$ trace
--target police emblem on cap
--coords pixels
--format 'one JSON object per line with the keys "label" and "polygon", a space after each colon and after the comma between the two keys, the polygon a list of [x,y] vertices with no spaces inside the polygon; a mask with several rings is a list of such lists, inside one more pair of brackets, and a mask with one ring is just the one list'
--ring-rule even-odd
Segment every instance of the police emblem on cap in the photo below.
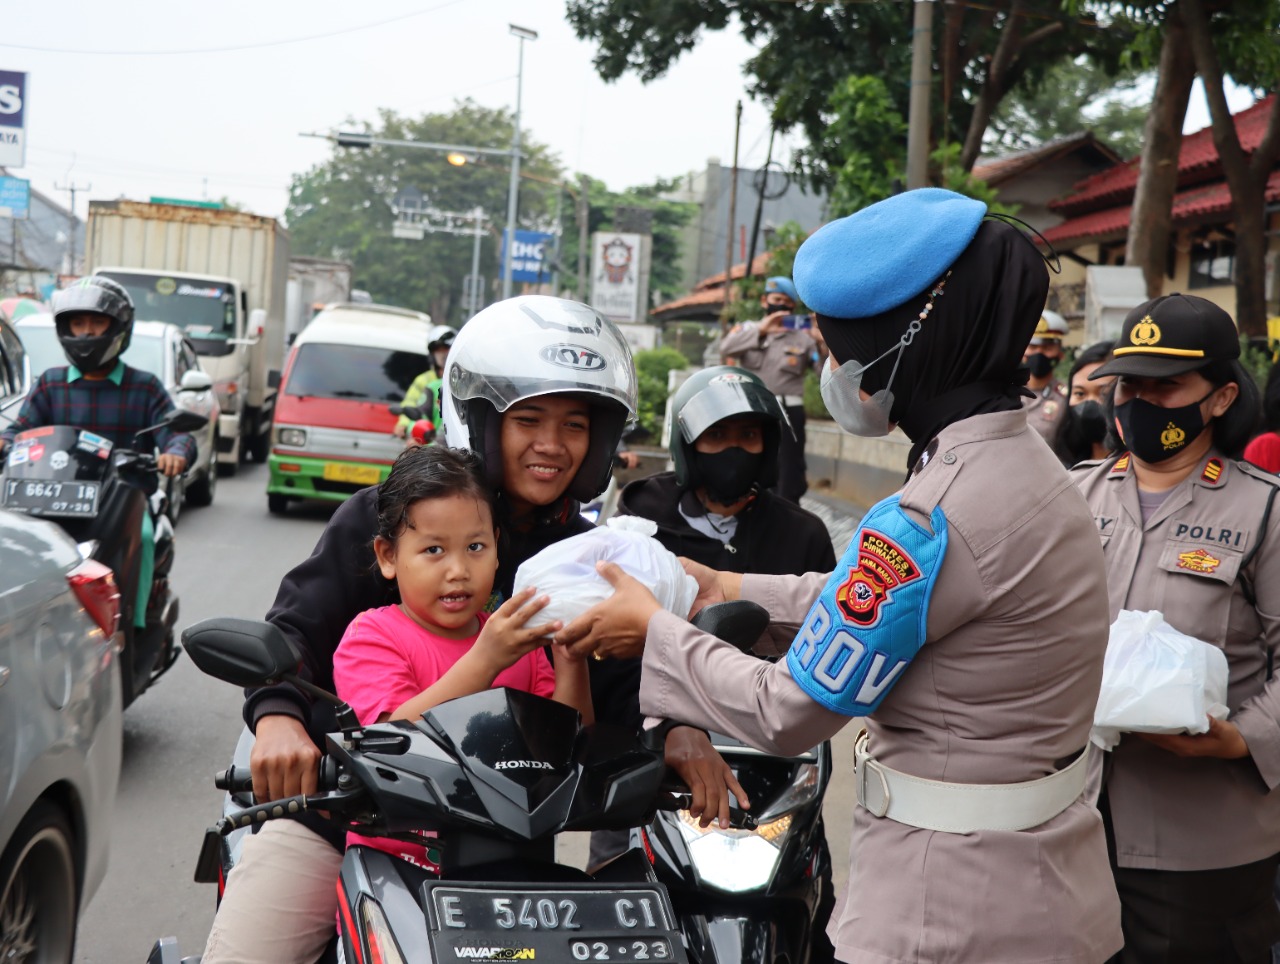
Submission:
{"label": "police emblem on cap", "polygon": [[1152,346],[1159,344],[1161,337],[1161,330],[1148,313],[1134,327],[1130,334],[1130,340],[1133,345]]}

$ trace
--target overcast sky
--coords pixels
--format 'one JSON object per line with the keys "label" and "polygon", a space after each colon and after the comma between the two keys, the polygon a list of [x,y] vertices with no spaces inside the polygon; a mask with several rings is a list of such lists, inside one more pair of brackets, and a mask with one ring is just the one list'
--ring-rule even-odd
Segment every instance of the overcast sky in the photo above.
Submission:
{"label": "overcast sky", "polygon": [[[65,0],[9,5],[0,37],[0,69],[28,71],[27,167],[11,171],[65,205],[69,196],[58,185],[92,186],[77,196],[76,211],[84,215],[88,198],[230,198],[263,215],[283,215],[290,177],[324,159],[329,143],[300,137],[298,132],[337,129],[346,118],[373,119],[382,106],[410,116],[447,110],[462,96],[494,108],[515,106],[518,42],[507,30],[511,22],[536,30],[540,39],[525,44],[523,127],[551,147],[567,170],[588,172],[616,190],[703,168],[709,156],[732,160],[734,101],[744,99],[741,151],[742,166],[759,166],[765,159],[769,121],[764,107],[745,98],[742,66],[753,52],[735,30],[709,34],[665,77],[647,86],[630,76],[606,86],[592,68],[593,45],[576,40],[564,19],[564,0],[382,0],[361,4],[328,0],[225,0],[213,5],[163,0]],[[1203,97],[1193,94],[1188,130],[1206,124]],[[1236,108],[1252,100],[1245,95],[1232,98]],[[789,156],[786,140],[774,152]]]}
{"label": "overcast sky", "polygon": [[[507,32],[511,22],[536,30],[540,38],[525,44],[522,127],[555,151],[568,171],[584,171],[619,189],[702,168],[708,157],[732,158],[734,103],[743,93],[742,65],[753,52],[735,31],[708,35],[668,76],[646,87],[631,77],[607,86],[592,69],[593,45],[577,41],[564,18],[564,0],[389,0],[360,4],[327,0],[225,0],[215,5],[164,0],[14,4],[6,11],[0,43],[0,68],[29,72],[27,166],[13,172],[65,204],[69,196],[54,185],[91,184],[87,197],[229,197],[264,215],[283,215],[290,177],[327,157],[328,142],[299,137],[299,132],[337,129],[347,117],[372,120],[382,106],[410,116],[446,111],[462,96],[491,107],[514,107],[519,42]],[[764,162],[768,116],[760,104],[744,103],[742,149],[743,163]],[[340,31],[336,36],[241,50],[167,55],[141,53],[261,44]],[[23,49],[19,46],[111,52],[82,54]],[[396,17],[400,20],[364,29],[351,28]],[[77,195],[77,210],[83,215],[86,195]]]}

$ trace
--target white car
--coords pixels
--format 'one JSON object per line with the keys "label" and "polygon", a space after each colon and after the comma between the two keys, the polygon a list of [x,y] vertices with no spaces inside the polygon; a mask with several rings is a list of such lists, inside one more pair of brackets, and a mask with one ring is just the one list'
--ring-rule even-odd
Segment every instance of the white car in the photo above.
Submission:
{"label": "white car", "polygon": [[[206,416],[209,424],[196,433],[197,456],[182,478],[171,483],[169,491],[169,514],[175,523],[185,499],[195,506],[206,506],[212,503],[216,489],[218,428],[220,408],[211,378],[202,369],[194,349],[179,326],[165,322],[135,321],[129,347],[122,357],[127,364],[156,375],[165,386],[177,407]],[[26,316],[14,326],[26,349],[32,382],[48,368],[67,364],[55,332],[52,314]]]}

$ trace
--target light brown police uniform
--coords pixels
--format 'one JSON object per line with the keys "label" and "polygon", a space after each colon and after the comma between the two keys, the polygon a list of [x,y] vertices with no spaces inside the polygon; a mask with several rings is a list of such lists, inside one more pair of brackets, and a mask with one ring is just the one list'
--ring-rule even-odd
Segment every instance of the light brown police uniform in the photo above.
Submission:
{"label": "light brown police uniform", "polygon": [[[1023,410],[975,416],[943,429],[929,457],[901,491],[901,505],[923,526],[936,505],[948,519],[948,548],[929,603],[926,643],[867,722],[872,753],[882,764],[918,777],[964,783],[1016,783],[1049,775],[1087,746],[1108,633],[1103,562],[1086,506],[1049,449],[1027,429]],[[1083,797],[1050,821],[1026,831],[933,832],[855,810],[848,900],[834,934],[838,960],[855,964],[898,962],[1101,962],[1121,947],[1120,914],[1099,814]],[[795,753],[829,737],[850,721],[809,698],[792,679],[785,660],[772,664],[744,655],[666,612],[650,621],[643,664],[641,707],[649,715],[678,719],[736,736],[770,752]],[[803,577],[743,576],[742,596],[763,604],[774,618],[766,644],[787,648],[827,578],[814,573]]]}
{"label": "light brown police uniform", "polygon": [[1124,736],[1115,750],[1092,761],[1091,790],[1105,777],[1120,867],[1182,871],[1229,868],[1264,859],[1280,851],[1280,794],[1272,792],[1280,783],[1280,681],[1267,681],[1267,653],[1280,642],[1280,511],[1267,512],[1280,480],[1257,468],[1211,451],[1199,468],[1173,490],[1144,526],[1135,477],[1128,456],[1082,465],[1072,473],[1095,518],[1106,560],[1112,620],[1122,610],[1158,610],[1175,629],[1224,649],[1229,664],[1228,717],[1245,737],[1252,758],[1232,760],[1181,757],[1134,736]]}
{"label": "light brown police uniform", "polygon": [[1027,413],[1028,424],[1052,445],[1059,423],[1067,416],[1068,400],[1066,384],[1053,377],[1048,385],[1035,393],[1035,397],[1022,399],[1024,409]]}
{"label": "light brown police uniform", "polygon": [[761,336],[758,322],[748,322],[726,334],[721,341],[720,350],[723,356],[740,360],[743,367],[758,374],[772,393],[783,398],[790,397],[799,401],[784,401],[783,404],[802,404],[805,374],[813,363],[817,346],[816,342],[808,332],[801,330],[785,330]]}

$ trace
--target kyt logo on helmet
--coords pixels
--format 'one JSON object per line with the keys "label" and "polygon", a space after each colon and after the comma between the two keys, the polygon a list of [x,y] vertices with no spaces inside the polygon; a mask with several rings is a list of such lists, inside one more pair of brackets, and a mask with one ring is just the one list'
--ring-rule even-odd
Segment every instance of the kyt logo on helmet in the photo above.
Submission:
{"label": "kyt logo on helmet", "polygon": [[606,367],[606,360],[598,352],[581,346],[570,344],[556,344],[547,346],[540,353],[543,360],[559,366],[580,371],[600,371]]}

